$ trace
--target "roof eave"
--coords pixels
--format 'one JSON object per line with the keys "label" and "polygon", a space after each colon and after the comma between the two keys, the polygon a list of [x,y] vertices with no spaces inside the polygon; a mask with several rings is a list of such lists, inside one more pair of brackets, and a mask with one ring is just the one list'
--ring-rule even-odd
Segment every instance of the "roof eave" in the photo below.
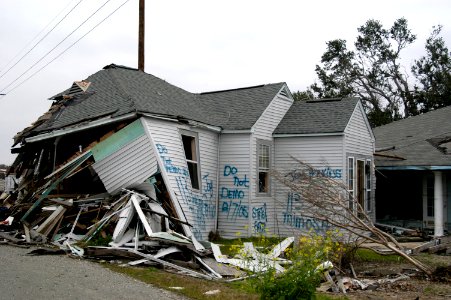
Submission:
{"label": "roof eave", "polygon": [[136,117],[138,115],[135,113],[130,113],[128,114],[122,115],[118,117],[112,118],[110,116],[85,123],[81,125],[75,125],[66,127],[59,129],[54,130],[31,137],[25,138],[25,142],[32,143],[41,141],[72,133],[78,132],[97,127],[118,122],[121,121],[131,119]]}

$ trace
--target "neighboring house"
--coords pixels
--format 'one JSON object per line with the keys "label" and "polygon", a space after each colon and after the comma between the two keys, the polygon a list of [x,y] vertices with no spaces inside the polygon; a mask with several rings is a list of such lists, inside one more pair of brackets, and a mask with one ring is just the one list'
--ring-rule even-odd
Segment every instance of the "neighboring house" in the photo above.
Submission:
{"label": "neighboring house", "polygon": [[418,228],[433,231],[434,236],[442,236],[451,230],[451,106],[395,122],[373,129],[376,137],[376,155],[377,183],[378,187],[376,195],[377,215],[378,222],[410,228]]}
{"label": "neighboring house", "polygon": [[269,171],[274,168],[285,169],[294,162],[291,156],[316,166],[319,176],[328,176],[344,182],[371,214],[375,212],[372,193],[374,193],[373,166],[374,139],[361,104],[357,99],[341,99],[295,103],[285,82],[223,91],[195,94],[185,91],[149,74],[130,68],[114,65],[110,65],[81,82],[75,82],[70,89],[51,98],[54,102],[48,113],[15,137],[15,144],[21,143],[21,148],[12,149],[19,154],[14,166],[17,177],[31,174],[64,179],[67,170],[85,166],[64,182],[65,193],[119,193],[124,188],[135,188],[162,202],[164,208],[192,226],[181,225],[188,236],[192,233],[199,239],[207,239],[209,232],[218,231],[221,236],[232,238],[238,233],[248,236],[260,233],[291,235],[294,230],[325,230],[325,224],[315,220],[302,220],[302,213],[285,210],[293,194],[271,178]]}

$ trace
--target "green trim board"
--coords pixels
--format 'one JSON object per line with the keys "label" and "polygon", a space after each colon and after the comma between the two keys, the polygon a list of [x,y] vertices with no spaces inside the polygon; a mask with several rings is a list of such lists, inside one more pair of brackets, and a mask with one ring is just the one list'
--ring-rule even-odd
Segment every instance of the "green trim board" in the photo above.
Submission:
{"label": "green trim board", "polygon": [[136,139],[144,135],[145,133],[143,126],[140,119],[133,122],[117,132],[103,141],[94,146],[91,151],[93,155],[96,162],[102,161],[102,160],[111,155]]}

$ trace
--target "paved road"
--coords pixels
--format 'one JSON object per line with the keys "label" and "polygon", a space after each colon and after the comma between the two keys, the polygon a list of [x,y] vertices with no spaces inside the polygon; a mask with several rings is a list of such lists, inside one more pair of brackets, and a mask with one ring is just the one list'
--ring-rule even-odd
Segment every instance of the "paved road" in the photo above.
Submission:
{"label": "paved road", "polygon": [[25,255],[33,249],[24,249],[0,244],[0,299],[110,299],[181,299],[183,298],[174,294],[111,271],[87,260],[73,259],[66,256],[33,256]]}

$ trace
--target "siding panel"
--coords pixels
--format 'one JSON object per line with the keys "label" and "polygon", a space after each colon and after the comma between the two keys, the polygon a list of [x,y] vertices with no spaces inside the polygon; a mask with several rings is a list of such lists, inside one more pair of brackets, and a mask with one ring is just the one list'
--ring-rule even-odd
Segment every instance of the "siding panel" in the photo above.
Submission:
{"label": "siding panel", "polygon": [[[275,169],[282,172],[292,171],[296,165],[291,156],[301,161],[309,164],[316,169],[320,171],[330,168],[332,176],[338,180],[344,180],[345,168],[343,164],[343,148],[344,136],[322,136],[318,137],[297,137],[275,138]],[[275,213],[274,220],[277,230],[276,234],[287,235],[292,235],[299,234],[299,231],[312,229],[318,232],[322,232],[327,229],[327,224],[314,219],[303,217],[300,197],[291,191],[285,186],[279,183],[275,183]]]}
{"label": "siding panel", "polygon": [[[115,151],[108,152],[107,155],[102,155],[97,162],[93,166],[103,183],[107,191],[112,194],[118,193],[121,189],[137,183],[142,183],[153,174],[157,171],[157,163],[151,147],[150,141],[146,135],[142,135],[137,138],[120,145],[122,147]],[[107,140],[114,140],[114,134],[111,138],[106,140],[110,146],[111,143]],[[102,143],[97,146],[102,149]]]}
{"label": "siding panel", "polygon": [[[217,158],[218,134],[198,128],[194,129],[184,125],[168,121],[146,118],[145,121],[148,131],[161,159],[162,164],[159,169],[167,175],[169,182],[166,182],[167,189],[171,189],[182,209],[187,221],[193,226],[191,230],[198,240],[207,240],[209,231],[215,231],[217,210]],[[201,179],[201,185],[199,190],[192,189],[188,168],[181,139],[181,129],[197,133],[199,141],[199,151]]]}
{"label": "siding panel", "polygon": [[236,238],[238,233],[247,236],[249,232],[249,219],[250,215],[249,194],[250,186],[249,177],[250,179],[249,170],[250,166],[249,153],[249,148],[250,134],[222,134],[220,144],[219,197],[218,229],[222,237],[229,238]]}

